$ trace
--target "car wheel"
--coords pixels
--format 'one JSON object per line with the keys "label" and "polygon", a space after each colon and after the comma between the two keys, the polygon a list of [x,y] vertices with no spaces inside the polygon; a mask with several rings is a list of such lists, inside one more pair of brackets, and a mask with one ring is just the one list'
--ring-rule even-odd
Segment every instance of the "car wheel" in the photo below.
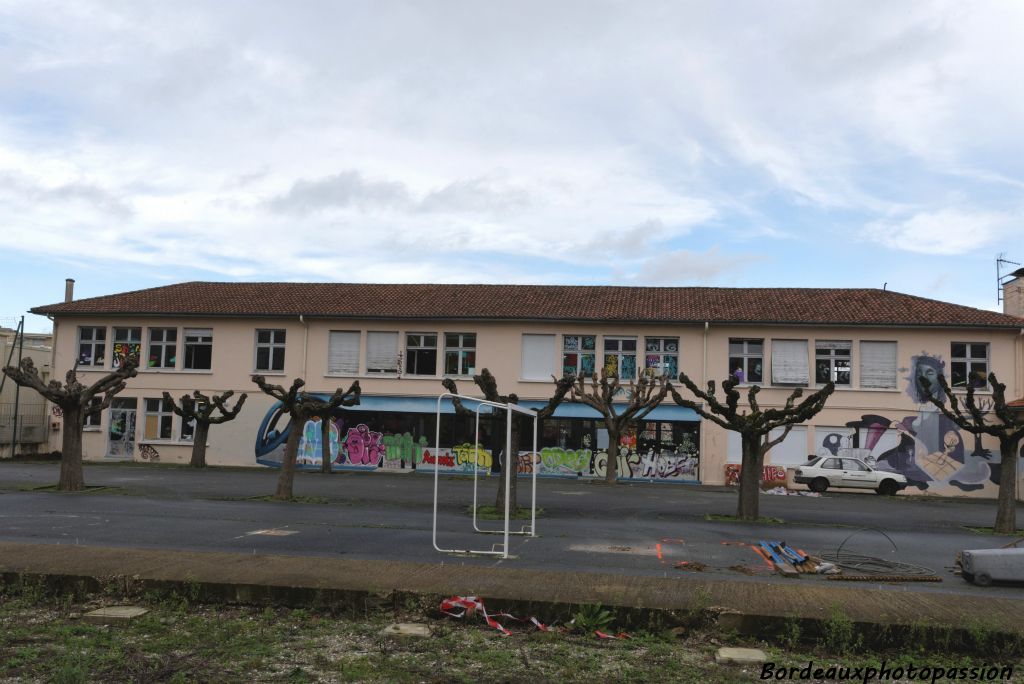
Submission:
{"label": "car wheel", "polygon": [[827,479],[820,477],[815,479],[810,483],[809,487],[813,492],[820,493],[824,493],[827,489],[829,484]]}
{"label": "car wheel", "polygon": [[886,479],[881,482],[876,490],[878,494],[885,496],[891,496],[896,494],[898,490],[896,482],[890,479]]}
{"label": "car wheel", "polygon": [[973,575],[973,583],[976,585],[985,587],[991,585],[992,580],[989,574],[982,572],[978,572]]}

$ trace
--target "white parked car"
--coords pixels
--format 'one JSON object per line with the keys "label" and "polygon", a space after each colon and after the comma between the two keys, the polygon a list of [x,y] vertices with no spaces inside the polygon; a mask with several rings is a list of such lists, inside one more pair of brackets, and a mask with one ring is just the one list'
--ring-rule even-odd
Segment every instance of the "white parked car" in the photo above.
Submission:
{"label": "white parked car", "polygon": [[811,460],[795,469],[795,482],[807,485],[814,492],[825,492],[829,487],[846,488],[860,488],[873,489],[880,495],[892,495],[905,488],[908,484],[906,478],[898,473],[874,469],[858,459],[846,457],[830,456],[821,456]]}

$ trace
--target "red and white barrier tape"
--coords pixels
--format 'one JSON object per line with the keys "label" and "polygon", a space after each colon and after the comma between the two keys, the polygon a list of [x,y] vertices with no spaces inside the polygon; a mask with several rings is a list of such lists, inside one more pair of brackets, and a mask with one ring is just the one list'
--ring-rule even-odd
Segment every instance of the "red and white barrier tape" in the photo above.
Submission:
{"label": "red and white barrier tape", "polygon": [[[482,599],[474,596],[463,597],[455,596],[442,601],[440,608],[441,612],[452,617],[459,618],[469,616],[478,611],[482,614],[487,624],[498,631],[504,636],[508,636],[512,633],[498,622],[496,618],[507,618],[519,622],[530,622],[540,631],[551,631],[548,627],[534,617],[522,619],[504,612],[491,615],[487,612]],[[453,612],[461,608],[461,612]]]}

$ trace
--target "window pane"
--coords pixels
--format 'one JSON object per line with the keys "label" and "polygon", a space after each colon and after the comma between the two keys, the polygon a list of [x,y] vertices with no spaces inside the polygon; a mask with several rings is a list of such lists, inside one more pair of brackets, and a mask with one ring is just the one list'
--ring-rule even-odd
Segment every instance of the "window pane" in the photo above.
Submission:
{"label": "window pane", "polygon": [[615,339],[604,338],[604,347],[605,351],[618,351],[620,341]]}
{"label": "window pane", "polygon": [[449,333],[445,335],[445,345],[448,347],[455,347],[460,346],[460,336],[457,334],[451,334]]}
{"label": "window pane", "polygon": [[259,370],[265,370],[269,369],[269,360],[270,352],[268,347],[259,347],[256,351],[256,368]]}
{"label": "window pane", "polygon": [[436,347],[437,339],[437,335],[423,335],[423,342],[424,346],[431,347]]}
{"label": "window pane", "polygon": [[146,399],[146,412],[159,412],[161,404],[161,399]]}
{"label": "window pane", "polygon": [[955,358],[965,358],[967,354],[966,353],[967,345],[960,343],[953,343],[952,346],[952,350],[951,355]]}
{"label": "window pane", "polygon": [[462,346],[467,347],[476,347],[476,334],[465,334],[461,337],[463,338]]}
{"label": "window pane", "polygon": [[661,351],[661,344],[662,340],[659,338],[646,338],[645,343],[645,350],[649,352],[656,352]]}
{"label": "window pane", "polygon": [[967,364],[964,362],[953,362],[951,365],[951,385],[954,387],[962,387],[966,386],[967,376]]}
{"label": "window pane", "polygon": [[564,344],[564,349],[569,350],[578,350],[580,347],[580,340],[579,336],[566,336],[563,338]]}
{"label": "window pane", "polygon": [[284,371],[284,361],[285,351],[284,347],[277,347],[273,349],[273,362],[272,369],[276,371]]}
{"label": "window pane", "polygon": [[583,350],[596,350],[596,336],[582,336],[582,346]]}
{"label": "window pane", "polygon": [[733,355],[738,355],[744,353],[744,344],[740,341],[730,341],[729,346],[729,353]]}
{"label": "window pane", "polygon": [[748,359],[748,382],[755,383],[762,382],[763,378],[762,371],[762,363],[760,359]]}
{"label": "window pane", "polygon": [[274,333],[274,339],[276,343],[281,344],[285,344],[286,340],[286,330],[275,330]]}
{"label": "window pane", "polygon": [[831,365],[829,361],[818,360],[816,364],[815,382],[819,384],[825,384],[831,380]]}
{"label": "window pane", "polygon": [[420,335],[407,335],[406,343],[407,347],[417,347],[421,346],[420,341]]}
{"label": "window pane", "polygon": [[160,422],[160,439],[171,439],[172,435],[172,416],[162,416]]}
{"label": "window pane", "polygon": [[271,331],[267,330],[257,330],[257,342],[261,344],[269,344],[271,337]]}
{"label": "window pane", "polygon": [[971,358],[978,359],[982,359],[987,358],[987,345],[983,344],[970,344],[971,354]]}
{"label": "window pane", "polygon": [[459,361],[458,352],[445,352],[445,374],[454,375],[459,373],[458,362]]}
{"label": "window pane", "polygon": [[740,357],[730,357],[729,362],[729,375],[738,375],[742,381],[745,376],[743,359]]}
{"label": "window pane", "polygon": [[581,364],[580,373],[586,376],[590,376],[594,374],[596,365],[595,360],[595,354],[581,354]]}
{"label": "window pane", "polygon": [[468,375],[469,374],[475,374],[475,351],[463,351],[463,373]]}

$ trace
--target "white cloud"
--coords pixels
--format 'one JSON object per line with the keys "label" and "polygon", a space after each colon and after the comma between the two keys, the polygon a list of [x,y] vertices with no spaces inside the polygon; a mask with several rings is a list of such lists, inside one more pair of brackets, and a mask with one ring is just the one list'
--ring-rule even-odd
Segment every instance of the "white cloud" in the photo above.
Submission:
{"label": "white cloud", "polygon": [[875,221],[866,226],[861,234],[864,238],[894,249],[930,255],[951,255],[971,253],[996,244],[1002,239],[1012,235],[1015,228],[1015,218],[1007,214],[991,212],[972,212],[956,209],[945,209],[933,212],[921,212],[904,219]]}

